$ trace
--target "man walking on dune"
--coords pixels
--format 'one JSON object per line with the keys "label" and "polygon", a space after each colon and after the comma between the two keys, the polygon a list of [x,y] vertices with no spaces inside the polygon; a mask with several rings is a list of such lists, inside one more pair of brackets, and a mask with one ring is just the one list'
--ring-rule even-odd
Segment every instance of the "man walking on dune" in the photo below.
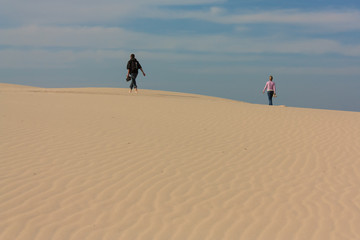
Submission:
{"label": "man walking on dune", "polygon": [[275,82],[273,82],[273,76],[269,76],[269,80],[265,85],[264,90],[263,88],[263,92],[264,94],[266,89],[267,91],[268,99],[269,101],[269,105],[273,105],[272,98],[275,97],[276,97],[276,89]]}
{"label": "man walking on dune", "polygon": [[127,80],[130,76],[131,80],[131,81],[129,93],[131,93],[133,88],[134,89],[137,94],[137,87],[136,78],[138,74],[138,70],[140,69],[143,74],[143,76],[146,76],[140,64],[135,57],[135,54],[131,54],[130,57],[130,59],[127,64],[128,73],[127,74]]}

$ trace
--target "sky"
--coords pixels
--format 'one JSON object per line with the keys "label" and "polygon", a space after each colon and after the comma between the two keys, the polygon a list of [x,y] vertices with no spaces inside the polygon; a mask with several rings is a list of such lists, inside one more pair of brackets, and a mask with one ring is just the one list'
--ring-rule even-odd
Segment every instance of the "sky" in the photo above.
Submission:
{"label": "sky", "polygon": [[135,54],[147,76],[138,75],[138,88],[202,94],[259,104],[267,104],[267,97],[261,93],[270,74],[277,86],[277,97],[274,101],[274,105],[353,111],[360,111],[360,1],[356,0],[204,0],[95,0],[64,0],[60,1],[46,0],[0,0],[0,82],[45,87],[104,87],[127,88],[129,84],[125,80],[127,62],[131,53]]}

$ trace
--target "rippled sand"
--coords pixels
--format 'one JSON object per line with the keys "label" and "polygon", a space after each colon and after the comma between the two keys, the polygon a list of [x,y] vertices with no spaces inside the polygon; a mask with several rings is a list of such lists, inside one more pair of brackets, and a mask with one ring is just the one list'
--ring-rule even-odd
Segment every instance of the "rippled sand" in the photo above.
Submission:
{"label": "rippled sand", "polygon": [[129,94],[127,89],[93,88],[73,89],[46,89],[4,84],[0,85],[0,239],[4,240],[125,239],[235,239],[251,240],[256,239],[315,239],[360,239],[360,113],[258,105],[204,96],[160,91],[140,90],[138,94]]}

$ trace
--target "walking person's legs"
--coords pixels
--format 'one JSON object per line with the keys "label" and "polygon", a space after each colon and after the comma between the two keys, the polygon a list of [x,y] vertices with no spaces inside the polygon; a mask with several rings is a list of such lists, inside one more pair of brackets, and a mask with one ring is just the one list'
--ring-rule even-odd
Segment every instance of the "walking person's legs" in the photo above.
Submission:
{"label": "walking person's legs", "polygon": [[268,98],[269,102],[269,105],[273,105],[272,101],[273,93],[275,92],[271,91],[267,91]]}
{"label": "walking person's legs", "polygon": [[132,89],[136,89],[135,90],[137,89],[136,80],[137,79],[132,78],[130,86],[130,91],[131,93]]}
{"label": "walking person's legs", "polygon": [[134,88],[136,93],[137,93],[137,86],[136,79],[137,75],[136,73],[132,73],[131,76],[131,81],[129,93],[131,93],[133,88]]}

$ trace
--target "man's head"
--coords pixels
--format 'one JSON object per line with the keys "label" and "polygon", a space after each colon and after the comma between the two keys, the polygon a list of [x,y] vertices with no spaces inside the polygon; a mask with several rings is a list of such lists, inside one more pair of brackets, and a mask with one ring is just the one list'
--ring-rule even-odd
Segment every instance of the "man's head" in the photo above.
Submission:
{"label": "man's head", "polygon": [[131,54],[130,57],[132,59],[136,58],[135,57],[135,54]]}

